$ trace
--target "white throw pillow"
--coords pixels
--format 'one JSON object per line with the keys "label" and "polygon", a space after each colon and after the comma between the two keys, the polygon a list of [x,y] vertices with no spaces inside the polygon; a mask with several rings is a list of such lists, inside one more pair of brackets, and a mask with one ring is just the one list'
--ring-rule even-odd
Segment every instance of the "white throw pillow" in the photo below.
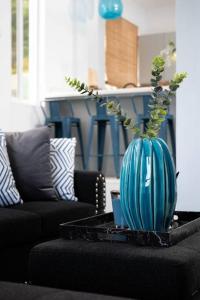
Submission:
{"label": "white throw pillow", "polygon": [[75,154],[76,138],[55,138],[50,140],[50,153],[51,173],[52,177],[53,185],[57,193],[59,198],[63,200],[70,200],[77,201],[74,190],[74,178],[75,158]]}
{"label": "white throw pillow", "polygon": [[0,133],[0,207],[6,207],[22,203],[19,193],[16,187],[9,160],[6,147],[6,142],[5,135],[1,130]]}

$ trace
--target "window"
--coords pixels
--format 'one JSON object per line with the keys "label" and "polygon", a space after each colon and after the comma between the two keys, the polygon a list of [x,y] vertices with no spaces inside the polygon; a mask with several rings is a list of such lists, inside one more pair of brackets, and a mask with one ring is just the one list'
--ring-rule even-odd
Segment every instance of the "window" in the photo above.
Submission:
{"label": "window", "polygon": [[27,100],[29,97],[29,0],[12,0],[11,2],[12,16],[11,20],[12,24],[11,31],[12,36],[11,40],[12,46],[12,65],[11,63],[12,69],[12,96],[17,98],[21,100]]}
{"label": "window", "polygon": [[12,96],[18,101],[27,101],[31,104],[36,104],[44,98],[44,53],[45,37],[44,33],[45,23],[45,2],[40,0],[11,0],[11,44],[12,62],[11,66],[12,80]]}

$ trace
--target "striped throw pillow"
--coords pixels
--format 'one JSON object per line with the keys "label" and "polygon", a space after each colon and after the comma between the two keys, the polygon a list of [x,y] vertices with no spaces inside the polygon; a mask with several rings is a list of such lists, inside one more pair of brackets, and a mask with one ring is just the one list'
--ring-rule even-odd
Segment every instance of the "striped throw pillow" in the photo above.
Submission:
{"label": "striped throw pillow", "polygon": [[77,201],[74,190],[74,176],[75,158],[75,154],[76,138],[55,138],[50,140],[50,154],[51,172],[53,184],[59,198],[63,200],[70,200]]}
{"label": "striped throw pillow", "polygon": [[1,131],[0,132],[0,207],[6,207],[22,203],[20,196],[15,184],[14,178],[12,173],[8,156],[6,146],[5,134]]}

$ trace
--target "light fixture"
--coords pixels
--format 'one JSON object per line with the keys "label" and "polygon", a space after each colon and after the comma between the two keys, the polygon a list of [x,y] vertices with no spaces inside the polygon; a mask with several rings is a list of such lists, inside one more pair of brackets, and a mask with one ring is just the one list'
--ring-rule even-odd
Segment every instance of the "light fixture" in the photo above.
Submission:
{"label": "light fixture", "polygon": [[92,19],[94,15],[94,0],[73,0],[72,3],[70,3],[68,11],[69,11],[69,15],[72,21],[80,23],[86,23],[87,21]]}
{"label": "light fixture", "polygon": [[123,5],[121,0],[99,0],[99,15],[103,18],[107,20],[111,20],[116,19],[121,17],[123,10]]}

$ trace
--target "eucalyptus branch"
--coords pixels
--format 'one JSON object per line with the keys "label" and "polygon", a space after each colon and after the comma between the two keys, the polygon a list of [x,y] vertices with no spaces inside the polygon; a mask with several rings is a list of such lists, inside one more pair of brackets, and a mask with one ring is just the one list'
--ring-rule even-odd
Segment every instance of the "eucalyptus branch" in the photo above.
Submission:
{"label": "eucalyptus branch", "polygon": [[[122,121],[125,127],[130,130],[135,134],[141,136],[142,134],[140,128],[135,124],[134,120],[130,118],[126,112],[121,108],[121,104],[114,101],[112,101],[108,100],[107,102],[102,104],[102,105],[106,105],[106,107],[109,113],[113,114]],[[85,83],[81,83],[78,79],[74,78],[66,77],[65,79],[67,84],[71,87],[78,91],[80,94],[90,96],[94,99],[101,104],[103,97],[98,94],[98,91],[94,91],[93,89],[89,89],[87,85]]]}
{"label": "eucalyptus branch", "polygon": [[[174,100],[177,90],[182,82],[187,76],[187,72],[177,73],[175,74],[169,84],[169,89],[164,89],[160,84],[165,67],[165,59],[161,56],[156,56],[152,62],[152,73],[151,71],[152,79],[151,77],[152,93],[151,98],[149,102],[149,112],[150,116],[145,133],[142,133],[140,129],[133,119],[129,117],[127,113],[122,109],[121,104],[114,101],[109,100],[105,103],[102,103],[102,105],[106,105],[108,112],[114,114],[123,121],[124,126],[132,131],[136,135],[142,137],[153,138],[158,136],[162,123],[164,122],[169,109],[170,104]],[[74,78],[66,77],[65,79],[67,84],[71,87],[78,91],[80,94],[90,96],[94,99],[101,104],[103,97],[98,94],[98,92],[88,88],[88,87],[85,83],[81,83],[78,79]]]}
{"label": "eucalyptus branch", "polygon": [[187,77],[187,73],[185,72],[175,74],[173,78],[169,84],[169,90],[165,89],[163,90],[162,86],[158,83],[162,80],[162,74],[165,68],[165,59],[161,56],[156,56],[152,62],[152,76],[151,83],[153,88],[152,91],[152,98],[149,104],[150,112],[150,118],[147,124],[147,128],[145,136],[152,138],[153,137],[157,137],[159,133],[162,124],[165,120],[167,114],[171,103],[175,99],[176,91],[179,87],[182,81]]}
{"label": "eucalyptus branch", "polygon": [[97,90],[94,94],[94,90],[93,89],[89,89],[87,85],[85,83],[81,83],[78,79],[75,78],[65,77],[66,83],[71,87],[78,91],[79,93],[83,95],[83,94],[87,94],[89,96],[93,96],[95,100],[101,101],[102,100],[100,96],[99,97]]}

